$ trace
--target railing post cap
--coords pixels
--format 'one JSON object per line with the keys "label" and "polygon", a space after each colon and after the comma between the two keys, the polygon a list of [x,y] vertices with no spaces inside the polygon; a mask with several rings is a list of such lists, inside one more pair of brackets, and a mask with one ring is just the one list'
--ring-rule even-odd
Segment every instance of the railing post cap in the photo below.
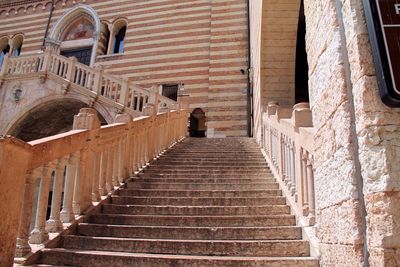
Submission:
{"label": "railing post cap", "polygon": [[293,106],[293,110],[299,111],[303,110],[310,109],[310,106],[308,102],[300,102],[302,103],[298,103]]}
{"label": "railing post cap", "polygon": [[279,102],[275,101],[269,101],[267,104],[268,107],[279,106]]}

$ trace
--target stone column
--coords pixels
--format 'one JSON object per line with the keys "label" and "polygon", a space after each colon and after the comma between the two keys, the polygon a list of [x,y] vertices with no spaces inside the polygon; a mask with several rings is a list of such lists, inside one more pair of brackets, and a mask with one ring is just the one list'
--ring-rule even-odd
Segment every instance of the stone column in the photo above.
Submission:
{"label": "stone column", "polygon": [[51,180],[52,170],[49,165],[45,165],[42,169],[40,185],[39,192],[36,217],[35,226],[31,233],[29,241],[32,244],[41,244],[49,239],[49,235],[45,228],[46,216],[48,204],[48,200]]}
{"label": "stone column", "polygon": [[49,220],[46,223],[46,230],[49,232],[58,232],[62,230],[63,230],[63,225],[61,220],[60,219],[61,195],[62,197],[63,184],[65,165],[63,161],[59,160],[57,163],[55,173],[53,187],[53,191],[51,207],[51,212]]}

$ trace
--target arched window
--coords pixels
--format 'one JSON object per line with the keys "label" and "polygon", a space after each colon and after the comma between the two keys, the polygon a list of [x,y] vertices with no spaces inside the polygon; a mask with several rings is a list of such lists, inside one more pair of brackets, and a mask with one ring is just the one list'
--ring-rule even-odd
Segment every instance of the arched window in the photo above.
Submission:
{"label": "arched window", "polygon": [[23,37],[22,35],[18,35],[14,37],[12,41],[12,56],[16,56],[14,57],[20,56],[23,43]]}
{"label": "arched window", "polygon": [[90,17],[84,14],[83,13],[80,17],[76,18],[73,22],[65,31],[62,36],[61,49],[60,54],[67,57],[76,57],[79,62],[90,66],[92,55],[93,45],[93,41],[95,29],[93,22]]}
{"label": "arched window", "polygon": [[109,54],[117,54],[124,53],[124,49],[125,41],[127,26],[127,21],[124,19],[118,19],[118,20],[114,22],[112,26],[111,31],[112,38],[110,38],[109,49]]}
{"label": "arched window", "polygon": [[4,38],[0,38],[0,65],[1,67],[4,60],[4,56],[10,52],[9,40],[8,37],[2,37]]}
{"label": "arched window", "polygon": [[101,25],[99,42],[98,46],[98,50],[97,55],[106,55],[108,50],[110,34],[109,27],[107,23],[106,22],[102,22]]}
{"label": "arched window", "polygon": [[113,52],[114,54],[123,53],[124,51],[124,46],[126,30],[126,26],[125,26],[121,28],[115,36],[114,43],[114,47]]}

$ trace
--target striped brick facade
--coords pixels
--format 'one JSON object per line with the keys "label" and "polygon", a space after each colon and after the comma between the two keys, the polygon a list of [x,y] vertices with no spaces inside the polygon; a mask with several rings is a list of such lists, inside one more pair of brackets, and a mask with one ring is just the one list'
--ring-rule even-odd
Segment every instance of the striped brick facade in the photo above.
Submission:
{"label": "striped brick facade", "polygon": [[[56,1],[55,8],[50,24],[50,29],[67,10],[77,4],[87,5],[95,10],[101,22],[111,23],[120,18],[127,19],[127,28],[124,53],[116,56],[97,57],[95,65],[103,65],[105,71],[128,78],[138,84],[146,86],[155,84],[184,83],[184,96],[181,101],[188,103],[191,109],[200,108],[206,111],[208,131],[208,136],[245,136],[247,132],[247,81],[248,57],[247,0],[154,0],[144,1],[132,0],[80,1],[64,0]],[[24,36],[22,55],[41,51],[52,1],[0,1],[0,38],[5,35],[10,38],[21,32]]]}

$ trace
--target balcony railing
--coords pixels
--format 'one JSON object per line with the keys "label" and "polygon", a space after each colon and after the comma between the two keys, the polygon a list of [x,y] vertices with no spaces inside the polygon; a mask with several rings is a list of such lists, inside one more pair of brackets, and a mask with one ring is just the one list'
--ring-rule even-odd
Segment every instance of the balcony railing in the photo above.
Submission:
{"label": "balcony railing", "polygon": [[268,161],[274,174],[278,177],[279,181],[284,188],[297,216],[305,218],[308,225],[315,225],[315,202],[314,179],[313,154],[313,147],[314,129],[312,126],[312,117],[308,103],[302,103],[295,105],[293,109],[282,108],[276,103],[269,103],[266,111],[263,115],[263,137],[262,144]]}
{"label": "balcony railing", "polygon": [[148,103],[153,105],[157,102],[160,108],[176,109],[177,102],[161,95],[155,96],[159,89],[157,86],[150,88],[144,88],[134,84],[129,80],[121,78],[105,73],[101,67],[97,68],[93,68],[78,62],[76,58],[68,58],[54,53],[50,50],[40,54],[22,56],[18,57],[11,57],[7,54],[4,59],[1,69],[0,78],[20,76],[21,77],[34,74],[51,75],[61,79],[69,83],[73,87],[81,89],[97,100],[113,105],[117,108],[122,109],[127,113],[136,116],[142,114],[144,106]]}
{"label": "balcony railing", "polygon": [[[128,115],[119,115],[116,120],[118,123],[101,127],[95,110],[90,109],[82,109],[79,115],[75,116],[73,131],[27,143],[8,137],[0,139],[0,172],[2,181],[13,183],[14,189],[17,184],[21,185],[20,194],[13,192],[13,199],[7,198],[7,192],[2,192],[3,200],[13,202],[22,199],[21,211],[14,211],[16,218],[20,217],[19,225],[7,226],[9,231],[18,233],[16,248],[16,256],[24,256],[31,251],[31,244],[42,244],[49,239],[49,233],[55,233],[63,230],[63,223],[71,223],[92,206],[113,191],[147,163],[186,135],[188,115],[183,111],[173,111],[147,117],[133,119]],[[16,166],[11,164],[17,159],[27,159],[20,161],[26,163],[26,168],[22,165]],[[50,215],[47,220],[49,193],[52,192],[51,197]],[[25,183],[25,190],[21,187]],[[37,200],[33,195],[38,195]],[[4,151],[15,151],[10,153]]]}

